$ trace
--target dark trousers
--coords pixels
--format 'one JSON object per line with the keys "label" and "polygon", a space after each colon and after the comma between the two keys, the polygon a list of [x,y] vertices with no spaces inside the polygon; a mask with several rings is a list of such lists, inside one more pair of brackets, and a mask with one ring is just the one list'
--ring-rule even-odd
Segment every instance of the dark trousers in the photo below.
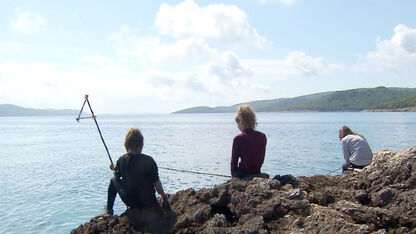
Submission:
{"label": "dark trousers", "polygon": [[119,194],[120,199],[127,205],[125,206],[129,206],[129,204],[126,193],[122,187],[122,182],[120,179],[113,177],[110,181],[108,189],[107,204],[107,210],[113,210],[114,202],[117,194]]}
{"label": "dark trousers", "polygon": [[368,165],[364,166],[359,166],[355,165],[350,162],[346,162],[348,163],[344,163],[342,167],[342,173],[349,168],[353,168],[362,169]]}
{"label": "dark trousers", "polygon": [[234,172],[232,176],[234,179],[234,177],[238,178],[242,178],[249,177],[255,174],[248,173],[244,171],[239,168],[237,168]]}

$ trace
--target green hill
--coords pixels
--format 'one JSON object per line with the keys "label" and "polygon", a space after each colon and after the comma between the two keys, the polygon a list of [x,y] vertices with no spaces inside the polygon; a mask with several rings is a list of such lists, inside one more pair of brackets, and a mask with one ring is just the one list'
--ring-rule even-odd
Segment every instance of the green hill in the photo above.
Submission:
{"label": "green hill", "polygon": [[65,109],[61,110],[49,109],[40,109],[24,108],[19,106],[8,104],[0,104],[0,117],[13,116],[42,116],[63,115],[74,115],[75,117],[79,113],[75,110]]}
{"label": "green hill", "polygon": [[183,113],[224,113],[235,112],[240,105],[247,104],[251,105],[256,111],[263,112],[284,111],[288,111],[294,105],[302,103],[322,97],[334,92],[324,92],[326,93],[321,93],[302,96],[297,97],[293,98],[284,98],[268,100],[262,100],[235,104],[231,106],[224,106],[210,107],[204,106],[194,107],[174,112],[174,114]]}
{"label": "green hill", "polygon": [[408,97],[396,101],[380,104],[374,107],[376,108],[373,109],[396,109],[412,107],[416,107],[416,95]]}
{"label": "green hill", "polygon": [[359,111],[368,109],[372,109],[381,104],[393,102],[406,98],[410,96],[416,95],[416,88],[395,88],[378,87],[374,88],[364,88],[330,92],[326,92],[290,98],[284,98],[268,100],[263,100],[236,104],[231,106],[207,107],[195,107],[178,111],[173,113],[214,113],[235,112],[238,106],[245,104],[251,105],[256,111],[261,112],[297,111]]}
{"label": "green hill", "polygon": [[334,93],[320,98],[296,105],[291,107],[291,110],[332,111],[359,111],[367,109],[374,109],[378,105],[383,103],[392,102],[405,98],[412,95],[416,95],[416,89],[402,88],[394,88],[378,87],[376,88],[369,88],[355,89],[343,91],[338,91]]}

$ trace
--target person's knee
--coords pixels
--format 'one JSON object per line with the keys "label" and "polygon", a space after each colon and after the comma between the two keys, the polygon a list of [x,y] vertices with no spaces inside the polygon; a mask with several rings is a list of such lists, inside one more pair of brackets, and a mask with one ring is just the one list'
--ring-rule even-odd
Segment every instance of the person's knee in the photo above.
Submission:
{"label": "person's knee", "polygon": [[110,184],[116,185],[114,184],[116,184],[116,180],[115,177],[112,177],[110,180]]}
{"label": "person's knee", "polygon": [[112,179],[111,177],[109,184],[108,191],[112,193],[117,193],[118,191],[118,185],[116,180],[117,179],[113,177]]}

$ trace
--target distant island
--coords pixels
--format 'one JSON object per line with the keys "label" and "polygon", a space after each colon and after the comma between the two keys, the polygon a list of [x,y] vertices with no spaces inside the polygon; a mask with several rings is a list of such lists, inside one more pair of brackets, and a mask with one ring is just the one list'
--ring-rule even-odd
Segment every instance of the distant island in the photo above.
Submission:
{"label": "distant island", "polygon": [[238,106],[245,104],[249,104],[258,112],[273,112],[296,111],[315,111],[319,112],[338,111],[416,111],[416,88],[410,88],[384,87],[380,86],[375,88],[363,88],[340,91],[336,91],[319,93],[290,98],[283,98],[267,100],[262,100],[236,104],[229,106],[221,106],[213,107],[202,106],[194,107],[174,112],[172,114],[191,113],[226,113],[235,112]]}
{"label": "distant island", "polygon": [[10,104],[0,104],[0,117],[24,116],[46,116],[67,115],[71,115],[75,116],[78,115],[78,111],[69,109],[55,110],[57,109],[38,109],[26,108]]}

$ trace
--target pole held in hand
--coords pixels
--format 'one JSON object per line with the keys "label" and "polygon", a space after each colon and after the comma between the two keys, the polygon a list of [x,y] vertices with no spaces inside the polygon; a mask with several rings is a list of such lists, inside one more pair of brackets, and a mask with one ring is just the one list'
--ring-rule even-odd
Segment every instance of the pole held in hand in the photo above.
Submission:
{"label": "pole held in hand", "polygon": [[[83,103],[82,107],[77,118],[76,117],[76,121],[80,122],[79,121],[82,119],[90,118],[94,119],[94,121],[96,125],[98,131],[103,144],[105,148],[109,159],[112,166],[114,167],[114,165],[111,157],[107,146],[104,140],[95,115],[91,107],[90,103],[88,99],[88,95],[86,94],[85,93],[84,99],[85,99]],[[87,103],[88,106],[91,112],[91,116],[89,117],[81,117],[82,112],[86,103]]]}
{"label": "pole held in hand", "polygon": [[330,175],[330,174],[339,170],[342,169],[342,165],[341,167],[337,168],[333,170],[332,170],[325,175]]}

